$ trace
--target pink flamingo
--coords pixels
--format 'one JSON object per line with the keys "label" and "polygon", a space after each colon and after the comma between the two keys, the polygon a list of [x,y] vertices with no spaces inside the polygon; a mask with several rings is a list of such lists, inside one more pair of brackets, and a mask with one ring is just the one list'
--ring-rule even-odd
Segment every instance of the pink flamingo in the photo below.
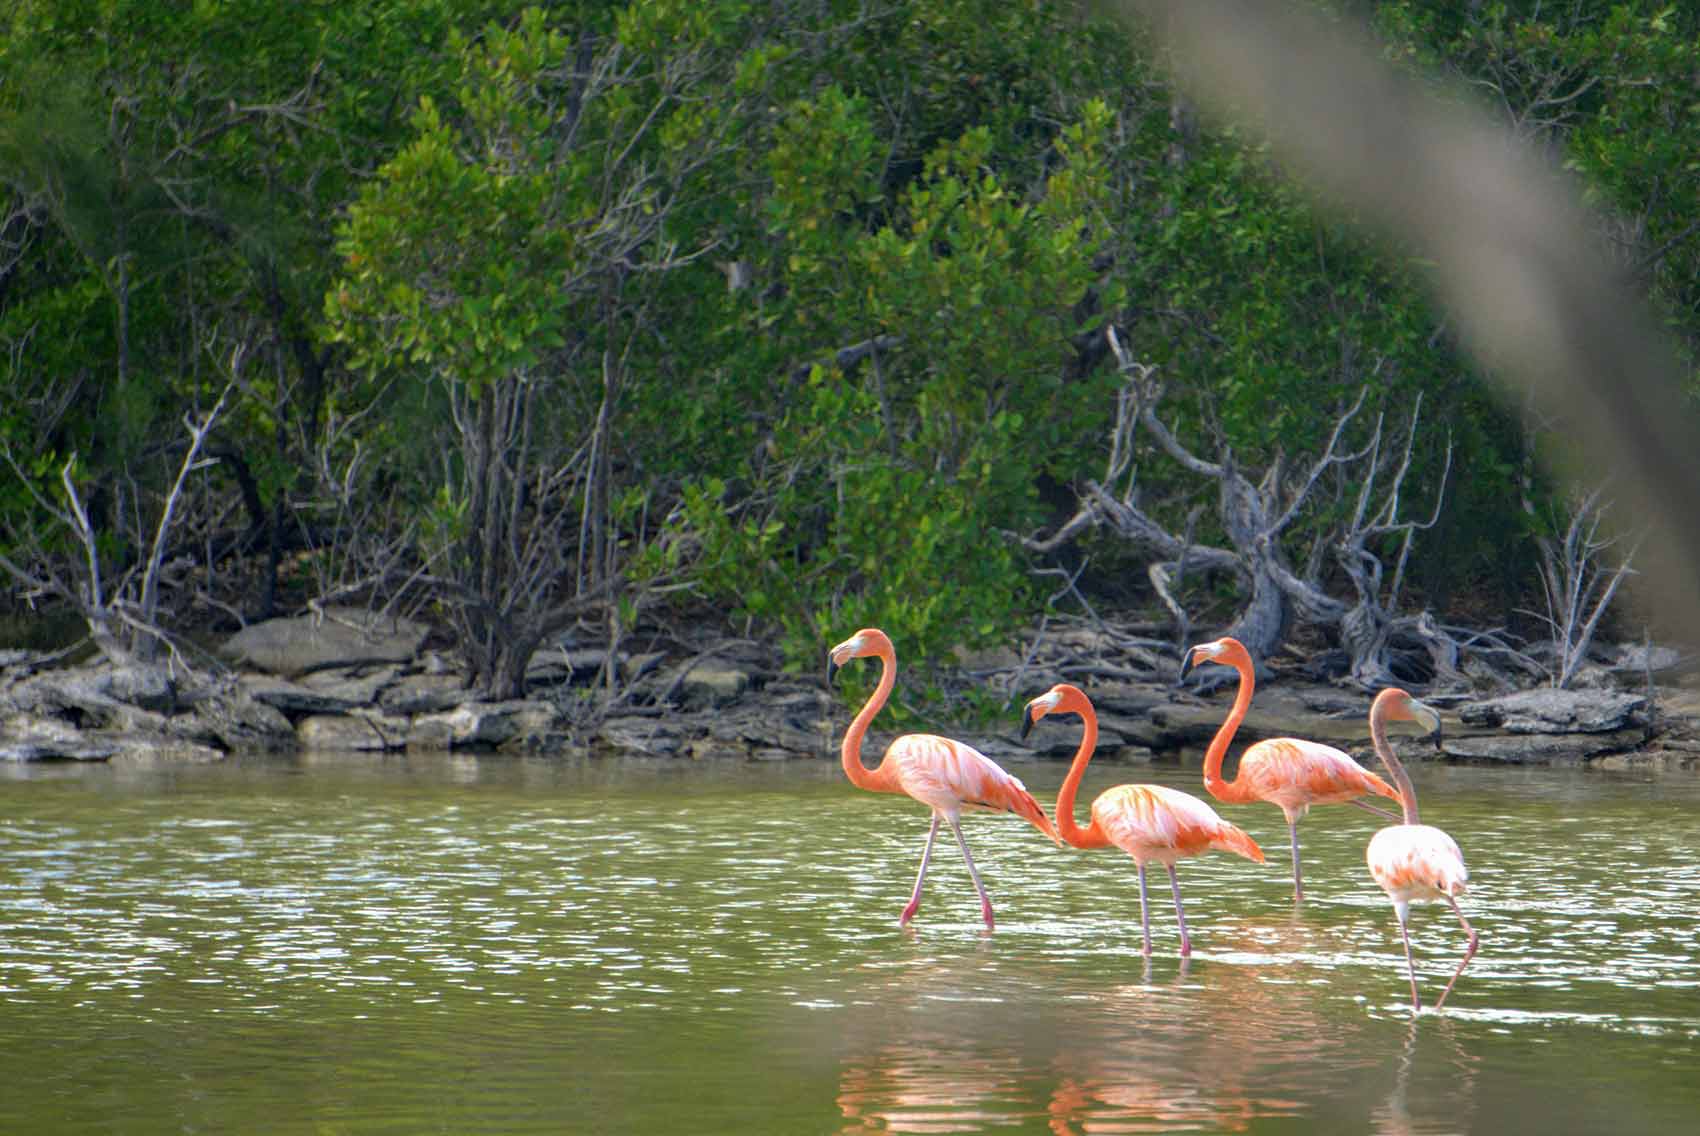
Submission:
{"label": "pink flamingo", "polygon": [[1386,688],[1377,695],[1369,715],[1372,746],[1397,785],[1403,811],[1403,823],[1381,829],[1370,841],[1365,854],[1370,873],[1391,899],[1399,922],[1410,977],[1413,1011],[1421,1010],[1408,931],[1409,903],[1416,899],[1443,899],[1451,908],[1467,934],[1467,947],[1463,957],[1434,1007],[1438,1011],[1477,949],[1479,937],[1464,916],[1454,897],[1465,893],[1468,874],[1459,846],[1441,829],[1419,823],[1417,801],[1412,783],[1385,735],[1387,721],[1415,721],[1429,728],[1438,745],[1441,723],[1438,713],[1400,688]]}
{"label": "pink flamingo", "polygon": [[895,683],[895,652],[889,637],[879,629],[865,628],[829,651],[828,681],[852,658],[876,656],[883,662],[878,686],[852,722],[842,742],[842,765],[852,785],[869,791],[907,794],[932,809],[932,820],[912,895],[900,917],[900,926],[906,926],[918,910],[921,893],[941,819],[949,822],[980,898],[983,919],[988,931],[994,927],[993,906],[974,864],[958,821],[962,809],[1002,810],[1017,813],[1060,844],[1054,826],[1021,782],[970,746],[952,739],[926,734],[905,734],[891,742],[878,768],[866,769],[860,759],[861,744],[871,721],[886,702]]}
{"label": "pink flamingo", "polygon": [[1181,938],[1180,956],[1190,956],[1191,948],[1175,866],[1177,859],[1199,855],[1211,849],[1230,851],[1260,863],[1265,859],[1262,850],[1245,832],[1221,819],[1208,804],[1186,793],[1159,785],[1124,784],[1105,790],[1091,803],[1091,826],[1081,831],[1073,817],[1075,799],[1086,767],[1095,749],[1098,731],[1095,712],[1086,694],[1071,684],[1060,684],[1025,705],[1021,733],[1025,739],[1034,722],[1050,713],[1077,713],[1085,723],[1081,744],[1056,799],[1056,827],[1064,842],[1079,848],[1120,847],[1135,860],[1139,877],[1143,955],[1152,954],[1147,896],[1146,863],[1154,861],[1164,864],[1168,871]]}
{"label": "pink flamingo", "polygon": [[1254,692],[1254,665],[1244,645],[1230,636],[1189,648],[1181,669],[1183,679],[1197,663],[1212,662],[1233,667],[1239,673],[1239,685],[1232,708],[1208,748],[1203,767],[1204,786],[1213,797],[1227,803],[1269,802],[1281,806],[1289,827],[1295,898],[1304,899],[1297,825],[1313,804],[1349,803],[1393,820],[1395,815],[1355,799],[1370,792],[1397,800],[1399,794],[1382,778],[1360,766],[1348,753],[1320,743],[1294,738],[1269,738],[1253,744],[1243,753],[1233,782],[1221,779],[1222,764],[1232,738],[1245,716]]}

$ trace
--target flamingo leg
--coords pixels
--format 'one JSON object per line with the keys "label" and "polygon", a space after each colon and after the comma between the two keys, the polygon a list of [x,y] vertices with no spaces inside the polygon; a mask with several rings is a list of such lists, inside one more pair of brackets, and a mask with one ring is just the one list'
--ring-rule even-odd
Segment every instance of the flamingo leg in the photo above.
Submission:
{"label": "flamingo leg", "polygon": [[1183,909],[1177,873],[1173,864],[1167,864],[1167,868],[1171,886],[1180,933],[1181,942],[1180,955],[1184,958],[1190,957],[1191,951],[1191,946]]}
{"label": "flamingo leg", "polygon": [[900,915],[900,927],[907,926],[918,910],[923,885],[927,872],[936,836],[939,828],[940,816],[934,812],[912,896]]}
{"label": "flamingo leg", "polygon": [[1408,934],[1408,905],[1403,903],[1395,903],[1395,909],[1400,927],[1409,974],[1411,989],[1413,1013],[1420,1012],[1421,1006],[1415,976],[1414,961]]}
{"label": "flamingo leg", "polygon": [[1304,898],[1300,860],[1300,848],[1296,818],[1289,818],[1288,822],[1289,826],[1292,863],[1295,889],[1295,899],[1301,902]]}
{"label": "flamingo leg", "polygon": [[1465,918],[1455,900],[1452,896],[1448,895],[1445,898],[1462,925],[1468,936],[1467,949],[1456,970],[1433,1008],[1438,1011],[1451,991],[1456,981],[1476,952],[1478,944],[1478,935]]}
{"label": "flamingo leg", "polygon": [[964,859],[981,901],[982,914],[984,922],[988,930],[994,929],[994,921],[992,905],[989,897],[978,874],[957,818],[952,816],[949,820]]}
{"label": "flamingo leg", "polygon": [[1144,863],[1137,863],[1138,874],[1143,948],[1142,953],[1148,957],[1152,954],[1149,920],[1146,872]]}

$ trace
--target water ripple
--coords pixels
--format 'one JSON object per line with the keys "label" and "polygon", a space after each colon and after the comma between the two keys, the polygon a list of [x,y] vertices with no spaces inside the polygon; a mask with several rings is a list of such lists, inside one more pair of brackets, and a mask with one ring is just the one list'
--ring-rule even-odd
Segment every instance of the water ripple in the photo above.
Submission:
{"label": "water ripple", "polygon": [[[669,1128],[656,1083],[641,1074],[669,1054],[687,1079],[717,1078],[792,1118],[775,1130],[961,1131],[1011,1126],[1052,1132],[1246,1129],[1326,1116],[1342,1101],[1356,1102],[1348,1130],[1412,1120],[1407,1130],[1457,1130],[1505,1081],[1556,1096],[1576,1088],[1529,1055],[1561,1046],[1579,1062],[1635,1054],[1680,1069],[1700,1055],[1700,800],[1613,782],[1528,794],[1527,781],[1424,770],[1425,814],[1457,836],[1473,872],[1465,909],[1483,943],[1443,1014],[1410,1021],[1403,953],[1389,904],[1369,880],[1361,857],[1375,824],[1346,810],[1318,810],[1304,826],[1308,901],[1295,908],[1281,854],[1262,867],[1218,855],[1179,868],[1196,955],[1180,961],[1167,886],[1152,887],[1155,957],[1141,956],[1134,866],[1120,853],[1054,849],[1012,818],[975,816],[964,826],[997,908],[998,932],[985,934],[972,888],[953,847],[940,846],[916,924],[898,930],[927,821],[910,802],[851,791],[826,769],[628,770],[623,781],[598,765],[410,762],[313,766],[312,777],[282,776],[274,765],[90,794],[74,779],[11,782],[12,814],[0,824],[0,1000],[0,1052],[63,1090],[71,1051],[128,1060],[158,1049],[158,1029],[192,1023],[211,1040],[171,1051],[188,1076],[227,1085],[258,1058],[361,1067],[323,1024],[385,1023],[389,1045],[441,1084],[458,1065],[487,1068],[488,1053],[523,1054],[502,1073],[558,1086]],[[1418,906],[1411,931],[1421,984],[1431,999],[1457,963],[1463,932],[1445,907]],[[1428,1123],[1409,1087],[1443,1068],[1452,1109]],[[1278,811],[1225,809],[1274,853],[1285,843]],[[239,1027],[214,1021],[264,1022],[296,1047],[284,1055]],[[308,1106],[249,1090],[279,1116],[303,1119]],[[1022,775],[1047,800],[1061,771],[1038,766]],[[813,1087],[806,1103],[779,1104],[786,1076]],[[1693,1089],[1666,1087],[1654,1102],[1700,1106]],[[38,1022],[51,1013],[62,1048],[43,1050]],[[337,1113],[313,1113],[321,1127],[362,1108],[337,1095]],[[457,1130],[519,1131],[484,1127],[485,1114],[457,1113]],[[25,1115],[0,1106],[0,1130],[29,1130]],[[1181,770],[1148,774],[1196,791]],[[1611,1099],[1612,1083],[1579,1076]]]}

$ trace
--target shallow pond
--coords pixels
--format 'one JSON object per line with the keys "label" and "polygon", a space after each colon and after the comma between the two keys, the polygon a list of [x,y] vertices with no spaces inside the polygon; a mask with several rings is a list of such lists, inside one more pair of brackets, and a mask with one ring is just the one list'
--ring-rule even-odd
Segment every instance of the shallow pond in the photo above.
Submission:
{"label": "shallow pond", "polygon": [[[1265,844],[1267,866],[1216,853],[1179,869],[1196,953],[1182,963],[1163,875],[1153,877],[1155,957],[1140,957],[1134,867],[1120,852],[1059,850],[1011,816],[969,816],[964,827],[998,909],[998,930],[988,936],[956,848],[942,840],[915,928],[897,930],[927,824],[918,805],[851,789],[833,763],[738,765],[583,760],[337,755],[182,768],[11,767],[0,782],[0,1132],[482,1133],[1207,1132],[1692,1132],[1700,1112],[1700,778],[1416,766],[1425,819],[1457,837],[1473,872],[1465,908],[1483,944],[1443,1013],[1412,1018],[1395,922],[1362,857],[1379,819],[1351,808],[1318,809],[1304,825],[1307,901],[1294,908],[1279,810],[1261,805],[1220,809]],[[1456,920],[1441,907],[1418,905],[1412,925],[1425,994],[1432,1001],[1462,949]],[[1152,780],[1199,792],[1197,768],[1098,765],[1089,772],[1084,797],[1119,781]],[[1011,766],[1048,806],[1065,770],[1048,764]]]}

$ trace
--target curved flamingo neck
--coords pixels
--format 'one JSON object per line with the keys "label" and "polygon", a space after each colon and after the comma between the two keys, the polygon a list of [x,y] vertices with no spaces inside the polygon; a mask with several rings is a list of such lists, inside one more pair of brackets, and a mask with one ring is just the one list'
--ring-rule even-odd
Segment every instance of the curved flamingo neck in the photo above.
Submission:
{"label": "curved flamingo neck", "polygon": [[881,678],[876,688],[847,729],[841,748],[842,763],[844,771],[851,783],[859,788],[871,791],[889,791],[890,777],[883,764],[875,769],[868,769],[862,763],[860,754],[864,738],[871,721],[884,706],[894,686],[896,667],[894,653],[890,645],[883,645],[875,651],[882,664]]}
{"label": "curved flamingo neck", "polygon": [[1098,725],[1095,712],[1088,700],[1078,699],[1059,706],[1058,710],[1073,710],[1081,716],[1084,728],[1081,742],[1067,775],[1058,793],[1055,806],[1055,828],[1064,841],[1074,847],[1089,848],[1103,846],[1108,842],[1097,829],[1095,819],[1090,828],[1083,830],[1077,824],[1074,817],[1076,798],[1086,767],[1094,753],[1098,737]]}
{"label": "curved flamingo neck", "polygon": [[1233,782],[1225,781],[1221,775],[1223,762],[1232,739],[1246,716],[1255,688],[1255,676],[1253,667],[1249,661],[1236,658],[1228,661],[1240,676],[1235,699],[1226,718],[1209,745],[1204,759],[1203,778],[1206,790],[1218,799],[1231,802],[1250,800],[1242,791],[1237,779]]}
{"label": "curved flamingo neck", "polygon": [[1379,696],[1372,706],[1369,722],[1372,745],[1377,756],[1387,769],[1399,794],[1403,813],[1403,823],[1407,825],[1420,824],[1416,794],[1410,778],[1394,752],[1386,733],[1386,703]]}

